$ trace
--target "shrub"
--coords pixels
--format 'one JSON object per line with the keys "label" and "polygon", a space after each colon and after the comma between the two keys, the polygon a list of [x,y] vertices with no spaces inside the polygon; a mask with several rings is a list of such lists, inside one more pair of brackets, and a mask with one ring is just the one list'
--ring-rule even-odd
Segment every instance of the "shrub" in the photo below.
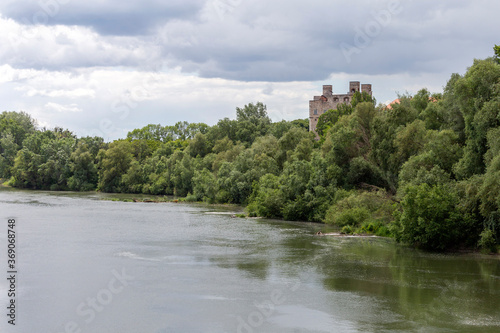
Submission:
{"label": "shrub", "polygon": [[429,250],[445,250],[451,248],[456,248],[464,239],[463,230],[471,223],[471,218],[457,209],[458,198],[456,192],[449,186],[437,185],[431,186],[425,183],[417,186],[413,185],[406,187],[406,193],[401,203],[402,212],[397,217],[396,227],[397,234],[396,239],[417,247]]}
{"label": "shrub", "polygon": [[326,214],[325,221],[327,223],[336,225],[341,227],[345,225],[358,226],[369,219],[379,221],[382,223],[387,223],[391,221],[394,208],[392,202],[387,196],[385,191],[369,192],[365,192],[355,191],[347,192],[343,190],[338,190],[334,199],[334,204],[330,206]]}
{"label": "shrub", "polygon": [[380,221],[375,221],[371,220],[373,221],[365,221],[362,225],[357,231],[359,233],[365,233],[372,234],[383,237],[389,237],[391,234],[387,226],[385,225]]}
{"label": "shrub", "polygon": [[354,207],[356,208],[351,208],[343,211],[336,214],[334,218],[333,223],[334,224],[341,227],[348,225],[353,226],[357,226],[364,222],[365,220],[369,218],[371,214],[366,208],[362,207]]}
{"label": "shrub", "polygon": [[351,226],[348,225],[344,226],[341,230],[341,234],[353,234],[353,230]]}
{"label": "shrub", "polygon": [[278,177],[272,174],[267,174],[260,178],[259,182],[255,185],[247,209],[250,215],[255,215],[264,217],[275,218],[282,217],[282,210],[284,203],[282,192],[279,189],[279,182]]}
{"label": "shrub", "polygon": [[486,252],[484,253],[491,252],[496,253],[497,251],[496,243],[493,231],[489,229],[485,229],[480,235],[480,239],[478,243],[478,247],[481,248],[482,252]]}
{"label": "shrub", "polygon": [[215,200],[218,203],[226,203],[231,202],[231,194],[226,190],[220,190],[216,193]]}
{"label": "shrub", "polygon": [[294,221],[300,220],[305,221],[308,219],[308,214],[310,210],[302,196],[299,196],[293,201],[288,202],[284,205],[282,210],[283,218],[287,220]]}
{"label": "shrub", "polygon": [[189,202],[194,202],[198,201],[197,198],[197,196],[193,194],[189,193],[188,193],[184,200],[184,201]]}
{"label": "shrub", "polygon": [[384,225],[382,225],[376,230],[375,235],[382,237],[390,237],[391,235],[391,233],[388,227]]}
{"label": "shrub", "polygon": [[360,229],[363,232],[372,234],[376,233],[376,232],[380,227],[382,225],[381,222],[377,221],[367,221],[365,222],[364,222]]}

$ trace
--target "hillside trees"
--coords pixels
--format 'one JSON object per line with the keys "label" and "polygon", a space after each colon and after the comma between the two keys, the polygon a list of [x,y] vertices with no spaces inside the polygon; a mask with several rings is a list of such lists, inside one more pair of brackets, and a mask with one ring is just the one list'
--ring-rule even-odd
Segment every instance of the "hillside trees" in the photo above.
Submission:
{"label": "hillside trees", "polygon": [[22,148],[23,142],[27,136],[34,132],[36,123],[26,112],[9,112],[5,111],[0,114],[0,178],[7,178],[11,176],[11,170],[14,164],[14,160],[18,151]]}

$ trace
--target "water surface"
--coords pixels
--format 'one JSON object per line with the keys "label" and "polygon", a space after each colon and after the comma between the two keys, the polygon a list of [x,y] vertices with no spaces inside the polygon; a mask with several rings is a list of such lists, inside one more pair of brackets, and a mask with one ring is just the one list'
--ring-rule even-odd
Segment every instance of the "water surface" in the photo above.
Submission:
{"label": "water surface", "polygon": [[[500,260],[486,256],[430,254],[399,246],[390,240],[313,236],[322,225],[266,220],[231,218],[227,208],[173,203],[132,203],[101,200],[109,195],[90,193],[56,193],[0,189],[1,248],[6,249],[7,217],[15,217],[17,221],[18,261],[19,265],[16,327],[8,326],[5,314],[1,315],[0,332],[96,332],[139,332],[144,333],[191,332],[498,332],[500,328]],[[7,305],[7,282],[2,278],[0,285],[0,300]],[[3,269],[6,273],[6,250],[2,250]]]}

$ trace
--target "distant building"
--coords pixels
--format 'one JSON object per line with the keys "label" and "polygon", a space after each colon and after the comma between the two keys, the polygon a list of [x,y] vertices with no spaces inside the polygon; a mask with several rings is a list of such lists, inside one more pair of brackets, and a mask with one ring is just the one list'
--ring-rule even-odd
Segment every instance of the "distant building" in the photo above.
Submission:
{"label": "distant building", "polygon": [[387,106],[386,104],[386,109],[390,109],[389,110],[393,108],[393,105],[400,104],[401,102],[402,101],[398,98],[388,104]]}
{"label": "distant building", "polygon": [[[393,109],[394,106],[398,104],[401,104],[401,100],[402,99],[398,98],[394,100],[393,101],[386,105],[386,109],[390,109],[389,110]],[[429,97],[429,102],[432,103],[437,102],[438,100],[438,99],[432,96]],[[414,98],[413,97],[409,97],[410,100]]]}
{"label": "distant building", "polygon": [[[337,106],[342,103],[350,103],[355,92],[366,92],[372,96],[372,84],[360,84],[360,82],[354,81],[349,82],[349,92],[345,94],[333,94],[333,85],[323,85],[323,94],[320,96],[314,96],[314,99],[309,101],[309,130],[316,133],[316,126],[320,116],[328,110],[333,109],[337,109]],[[316,138],[320,137],[316,134]]]}

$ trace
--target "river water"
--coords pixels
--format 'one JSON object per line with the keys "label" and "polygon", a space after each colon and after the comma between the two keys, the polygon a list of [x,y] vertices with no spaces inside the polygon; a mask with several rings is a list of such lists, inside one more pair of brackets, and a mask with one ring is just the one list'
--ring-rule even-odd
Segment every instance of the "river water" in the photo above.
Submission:
{"label": "river water", "polygon": [[390,240],[375,238],[345,238],[313,235],[324,226],[318,224],[285,222],[272,220],[231,218],[228,209],[195,204],[167,203],[132,203],[101,200],[111,195],[22,191],[0,188],[0,238],[2,270],[7,276],[7,219],[16,218],[16,326],[8,325],[7,311],[9,282],[3,277],[0,284],[1,317],[0,332],[52,333],[73,332],[117,333],[218,332],[500,332],[500,260],[489,256],[429,254],[400,246]]}

